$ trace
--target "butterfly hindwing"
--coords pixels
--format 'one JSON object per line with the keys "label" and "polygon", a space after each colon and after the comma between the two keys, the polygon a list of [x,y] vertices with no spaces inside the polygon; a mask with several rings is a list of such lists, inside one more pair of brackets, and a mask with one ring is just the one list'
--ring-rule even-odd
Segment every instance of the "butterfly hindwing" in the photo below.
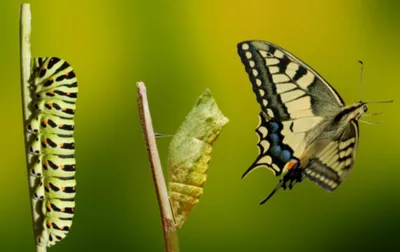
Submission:
{"label": "butterfly hindwing", "polygon": [[287,144],[283,143],[284,135],[284,125],[280,121],[275,118],[270,118],[267,121],[268,115],[262,112],[259,115],[259,125],[256,129],[256,132],[259,138],[257,146],[259,150],[259,154],[256,160],[250,167],[243,175],[242,177],[244,177],[250,172],[254,169],[260,167],[266,167],[272,170],[277,177],[282,174],[284,166],[289,160],[293,158],[294,152],[292,148]]}
{"label": "butterfly hindwing", "polygon": [[341,135],[327,144],[322,150],[318,152],[312,157],[310,159],[304,171],[305,176],[312,181],[326,190],[333,191],[346,179],[354,162],[358,142],[359,132],[357,120],[352,120],[344,130]]}

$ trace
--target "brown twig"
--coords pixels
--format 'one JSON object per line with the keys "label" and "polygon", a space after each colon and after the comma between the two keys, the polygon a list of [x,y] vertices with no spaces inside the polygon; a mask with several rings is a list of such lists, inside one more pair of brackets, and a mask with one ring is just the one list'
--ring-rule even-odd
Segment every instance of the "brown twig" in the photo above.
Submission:
{"label": "brown twig", "polygon": [[145,145],[147,150],[149,160],[158,201],[159,205],[162,223],[164,238],[166,252],[179,252],[178,242],[174,220],[170,205],[167,188],[165,181],[155,139],[155,134],[153,128],[150,111],[147,98],[146,88],[143,82],[137,82],[137,99],[141,124],[143,129]]}

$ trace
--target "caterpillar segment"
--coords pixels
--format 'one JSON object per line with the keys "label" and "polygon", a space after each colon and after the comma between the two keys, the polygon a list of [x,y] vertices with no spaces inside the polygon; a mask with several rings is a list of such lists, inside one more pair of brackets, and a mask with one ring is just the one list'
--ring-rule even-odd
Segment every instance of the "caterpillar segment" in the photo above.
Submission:
{"label": "caterpillar segment", "polygon": [[50,89],[42,91],[36,93],[36,98],[39,99],[58,99],[66,101],[72,102],[76,101],[77,95],[77,86],[75,87],[68,86],[64,85],[65,86],[58,86],[58,87],[54,89]]}
{"label": "caterpillar segment", "polygon": [[43,155],[38,156],[32,167],[30,172],[31,176],[40,177],[75,177],[76,161],[74,157],[64,156],[60,156],[49,154]]}
{"label": "caterpillar segment", "polygon": [[31,120],[27,127],[27,131],[31,133],[37,134],[40,132],[47,133],[51,133],[65,135],[72,135],[74,130],[74,120],[70,118],[64,118],[48,114],[39,113]]}
{"label": "caterpillar segment", "polygon": [[29,148],[29,152],[35,155],[44,154],[72,155],[74,154],[75,150],[75,145],[73,136],[68,136],[55,134],[43,133],[38,133],[36,137],[32,142]]}
{"label": "caterpillar segment", "polygon": [[35,189],[34,193],[34,197],[39,200],[50,199],[74,199],[76,191],[76,183],[75,178],[72,177],[68,179],[63,178],[51,177],[40,177],[40,181]]}
{"label": "caterpillar segment", "polygon": [[52,99],[39,100],[35,103],[34,108],[37,114],[38,113],[51,114],[56,116],[68,118],[74,118],[76,106],[74,102],[69,102],[52,98]]}
{"label": "caterpillar segment", "polygon": [[43,217],[42,231],[37,238],[37,243],[42,246],[51,246],[65,238],[71,228],[75,207],[76,182],[75,177],[76,161],[74,156],[75,150],[75,142],[73,136],[74,128],[74,120],[78,90],[77,79],[73,68],[64,60],[54,57],[42,57],[33,59],[32,80],[33,106],[34,115],[27,126],[27,131],[34,136],[28,151],[35,156],[29,174],[39,179],[32,196],[40,201]]}
{"label": "caterpillar segment", "polygon": [[45,215],[45,219],[43,223],[43,231],[39,238],[38,239],[38,243],[41,245],[45,245],[50,246],[54,245],[59,241],[60,241],[65,238],[69,231],[71,227],[72,223],[72,218],[69,218],[61,219],[58,217],[50,217]]}

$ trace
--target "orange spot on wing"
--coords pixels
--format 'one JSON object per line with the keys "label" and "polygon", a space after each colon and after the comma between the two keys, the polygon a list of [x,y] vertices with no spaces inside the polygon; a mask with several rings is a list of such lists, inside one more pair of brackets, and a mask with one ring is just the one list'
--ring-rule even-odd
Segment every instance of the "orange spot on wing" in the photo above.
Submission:
{"label": "orange spot on wing", "polygon": [[287,170],[291,170],[292,169],[296,166],[298,162],[296,161],[289,161],[287,165]]}

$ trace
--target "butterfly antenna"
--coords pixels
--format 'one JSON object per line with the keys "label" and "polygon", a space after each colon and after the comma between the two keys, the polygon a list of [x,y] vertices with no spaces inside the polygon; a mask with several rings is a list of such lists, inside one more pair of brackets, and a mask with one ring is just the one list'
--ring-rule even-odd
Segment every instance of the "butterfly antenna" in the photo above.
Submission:
{"label": "butterfly antenna", "polygon": [[284,181],[282,178],[278,183],[278,184],[275,188],[269,195],[268,197],[267,197],[259,203],[261,205],[265,203],[283,186],[284,182]]}
{"label": "butterfly antenna", "polygon": [[359,89],[360,101],[362,101],[362,82],[363,74],[364,64],[361,60],[357,61],[361,64],[360,74],[360,78]]}
{"label": "butterfly antenna", "polygon": [[381,115],[384,113],[380,112],[376,112],[378,113],[366,114],[361,115],[363,116],[374,116]]}
{"label": "butterfly antenna", "polygon": [[392,103],[395,101],[393,100],[384,100],[382,101],[374,101],[366,102],[364,103],[371,104],[386,103]]}
{"label": "butterfly antenna", "polygon": [[362,120],[357,120],[360,122],[365,123],[371,125],[383,124],[383,122],[382,121],[374,122],[370,122]]}

